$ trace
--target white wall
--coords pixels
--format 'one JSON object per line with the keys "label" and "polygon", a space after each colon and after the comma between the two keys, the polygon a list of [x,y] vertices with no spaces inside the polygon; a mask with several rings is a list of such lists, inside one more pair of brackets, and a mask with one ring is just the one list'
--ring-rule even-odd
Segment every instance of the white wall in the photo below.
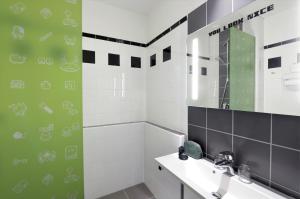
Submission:
{"label": "white wall", "polygon": [[123,189],[140,183],[144,182],[144,122],[140,123],[136,123],[123,125],[117,125],[89,128],[84,129],[84,177],[85,199],[94,199]]}
{"label": "white wall", "polygon": [[[175,130],[186,133],[187,123],[186,93],[186,47],[187,23],[184,23],[156,42],[148,48],[148,59],[151,55],[156,54],[157,59],[155,67],[147,67],[147,88],[146,92],[147,96],[147,121]],[[171,45],[172,53],[171,61],[163,62],[162,55],[163,49]]]}
{"label": "white wall", "polygon": [[[145,67],[147,66],[144,58],[146,50],[144,48],[111,42],[87,38],[83,38],[83,49],[96,51],[96,64],[83,64],[83,102],[84,126],[90,126],[128,122],[141,121],[145,121]],[[120,66],[108,66],[108,53],[120,54]],[[142,57],[142,68],[131,68],[130,61],[132,56]]]}
{"label": "white wall", "polygon": [[145,169],[145,183],[152,192],[157,199],[180,199],[180,181],[166,170],[159,171],[158,167],[158,163],[153,159],[155,158],[177,152],[179,146],[181,146],[184,140],[184,135],[177,135],[168,131],[152,125],[147,123],[145,125],[145,163],[144,161]]}
{"label": "white wall", "polygon": [[123,9],[108,5],[99,1],[95,0],[83,0],[83,32],[85,32],[102,35],[110,37],[138,42],[145,43],[147,42],[147,35],[146,31],[147,27],[147,20],[146,16]]}
{"label": "white wall", "polygon": [[[300,79],[300,74],[299,65],[297,65],[297,55],[300,51],[300,46],[299,42],[289,44],[264,50],[264,63],[265,85],[264,89],[265,93],[265,112],[293,115],[300,115],[300,110],[298,107],[300,106],[300,87],[299,83]],[[265,33],[264,37],[265,41],[265,45],[271,44],[299,37],[300,33],[299,22],[300,22],[298,10],[300,6],[300,1],[297,6],[294,5],[283,11],[277,13],[265,19]],[[281,68],[268,69],[268,59],[280,56],[282,59]],[[285,79],[293,80],[295,84],[290,86],[285,86]]]}

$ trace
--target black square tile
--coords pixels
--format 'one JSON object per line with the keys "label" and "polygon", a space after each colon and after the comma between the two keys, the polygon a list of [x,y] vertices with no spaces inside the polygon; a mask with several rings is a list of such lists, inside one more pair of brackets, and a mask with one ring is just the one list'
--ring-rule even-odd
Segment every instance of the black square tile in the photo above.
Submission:
{"label": "black square tile", "polygon": [[233,144],[235,157],[235,167],[237,167],[241,165],[242,164],[246,164],[250,166],[250,169],[253,174],[261,177],[267,179],[269,179],[270,175],[269,176],[270,170],[270,145],[259,142],[241,138],[234,136],[233,140]]}
{"label": "black square tile", "polygon": [[288,188],[300,193],[300,152],[287,149],[274,146],[272,148],[272,182],[282,185]]}
{"label": "black square tile", "polygon": [[83,63],[86,63],[95,64],[95,51],[83,50]]}
{"label": "black square tile", "polygon": [[284,146],[297,149],[300,150],[300,117],[294,116],[277,115],[273,115],[272,118],[273,143],[275,144]]}
{"label": "black square tile", "polygon": [[201,75],[203,76],[207,76],[207,67],[201,67]]}
{"label": "black square tile", "polygon": [[221,133],[214,131],[208,130],[207,133],[207,153],[213,157],[219,154],[220,152],[225,151],[232,151],[232,137],[233,136],[222,133]]}
{"label": "black square tile", "polygon": [[206,108],[197,107],[193,107],[189,106],[188,109],[188,123],[191,124],[197,125],[199,126],[206,127]]}
{"label": "black square tile", "polygon": [[108,56],[108,65],[115,66],[120,66],[120,55],[116,54],[113,54],[109,53]]}
{"label": "black square tile", "polygon": [[188,140],[189,140],[193,141],[201,145],[203,151],[206,152],[206,129],[204,128],[197,127],[190,125],[188,125]]}
{"label": "black square tile", "polygon": [[132,55],[131,60],[131,67],[134,68],[141,68],[141,58],[139,57],[133,57]]}
{"label": "black square tile", "polygon": [[211,129],[225,132],[230,133],[232,133],[232,111],[216,109],[207,109],[207,127]]}
{"label": "black square tile", "polygon": [[169,60],[171,60],[171,46],[168,47],[163,50],[163,62],[165,62]]}
{"label": "black square tile", "polygon": [[281,57],[274,57],[276,58],[272,58],[268,59],[268,68],[270,69],[274,68],[278,68],[281,67]]}
{"label": "black square tile", "polygon": [[235,111],[234,114],[234,134],[249,138],[267,142],[269,143],[270,142],[271,130],[271,116],[270,114],[260,113],[249,112]]}
{"label": "black square tile", "polygon": [[151,56],[150,57],[150,67],[152,67],[156,65],[156,54],[155,54]]}

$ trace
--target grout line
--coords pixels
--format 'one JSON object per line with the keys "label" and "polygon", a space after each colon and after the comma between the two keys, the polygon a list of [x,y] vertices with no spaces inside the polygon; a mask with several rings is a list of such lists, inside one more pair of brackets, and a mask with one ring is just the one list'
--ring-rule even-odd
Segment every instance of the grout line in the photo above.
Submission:
{"label": "grout line", "polygon": [[232,136],[232,134],[230,133],[225,132],[213,129],[209,128],[207,128],[208,130],[220,133]]}
{"label": "grout line", "polygon": [[245,137],[243,136],[237,135],[233,135],[236,137],[245,139],[257,142],[269,145],[270,143],[267,142],[254,139]]}
{"label": "grout line", "polygon": [[271,186],[272,174],[272,151],[273,135],[273,115],[271,114],[270,129],[270,161],[269,176],[269,186]]}
{"label": "grout line", "polygon": [[126,191],[124,190],[122,190],[125,195],[127,199],[130,199]]}
{"label": "grout line", "polygon": [[207,152],[208,147],[208,141],[207,143],[208,137],[207,125],[208,127],[207,123],[208,123],[207,111],[207,107],[205,110],[205,115],[206,119],[205,117],[206,122],[205,127],[206,125],[205,129],[206,135],[206,144],[205,148],[206,154],[208,151]]}
{"label": "grout line", "polygon": [[277,147],[286,149],[298,152],[300,153],[300,150],[298,149],[296,149],[284,146],[275,144],[272,144],[272,146],[276,146]]}
{"label": "grout line", "polygon": [[206,129],[206,127],[201,126],[190,123],[190,124],[187,125],[191,126],[196,127],[204,129]]}
{"label": "grout line", "polygon": [[142,123],[146,121],[133,121],[131,122],[127,122],[119,123],[105,124],[101,125],[97,125],[83,126],[83,128],[91,128],[104,127],[109,126],[122,125],[127,124]]}
{"label": "grout line", "polygon": [[[258,140],[251,138],[246,137],[235,134],[233,136],[235,137],[242,138],[253,141],[259,142],[264,144],[268,144],[269,145],[270,143],[263,141]],[[272,146],[274,146],[290,150],[298,152],[300,152],[300,150],[298,149],[288,147],[276,144],[273,144],[272,142]],[[233,135],[231,134],[230,133],[218,130],[209,128],[206,129],[209,130],[220,133],[228,135]],[[204,127],[190,123],[188,125],[204,129],[206,128]]]}
{"label": "grout line", "polygon": [[232,111],[232,153],[234,150],[234,111]]}

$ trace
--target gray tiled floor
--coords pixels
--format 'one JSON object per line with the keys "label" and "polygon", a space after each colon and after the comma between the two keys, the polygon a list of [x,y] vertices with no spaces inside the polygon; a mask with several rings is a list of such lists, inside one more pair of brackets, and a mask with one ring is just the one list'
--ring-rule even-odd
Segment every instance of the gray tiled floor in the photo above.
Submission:
{"label": "gray tiled floor", "polygon": [[155,199],[155,198],[148,188],[146,186],[144,183],[137,185],[111,194],[100,198],[98,199]]}

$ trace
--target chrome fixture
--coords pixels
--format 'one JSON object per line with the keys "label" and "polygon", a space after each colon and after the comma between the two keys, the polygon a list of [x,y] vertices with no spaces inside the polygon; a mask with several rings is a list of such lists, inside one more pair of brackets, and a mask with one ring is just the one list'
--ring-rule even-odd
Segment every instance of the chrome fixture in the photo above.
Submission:
{"label": "chrome fixture", "polygon": [[224,151],[219,153],[214,161],[215,167],[218,168],[223,169],[227,169],[227,170],[226,174],[230,176],[234,176],[235,175],[233,167],[234,159],[234,154],[232,152],[228,151]]}

